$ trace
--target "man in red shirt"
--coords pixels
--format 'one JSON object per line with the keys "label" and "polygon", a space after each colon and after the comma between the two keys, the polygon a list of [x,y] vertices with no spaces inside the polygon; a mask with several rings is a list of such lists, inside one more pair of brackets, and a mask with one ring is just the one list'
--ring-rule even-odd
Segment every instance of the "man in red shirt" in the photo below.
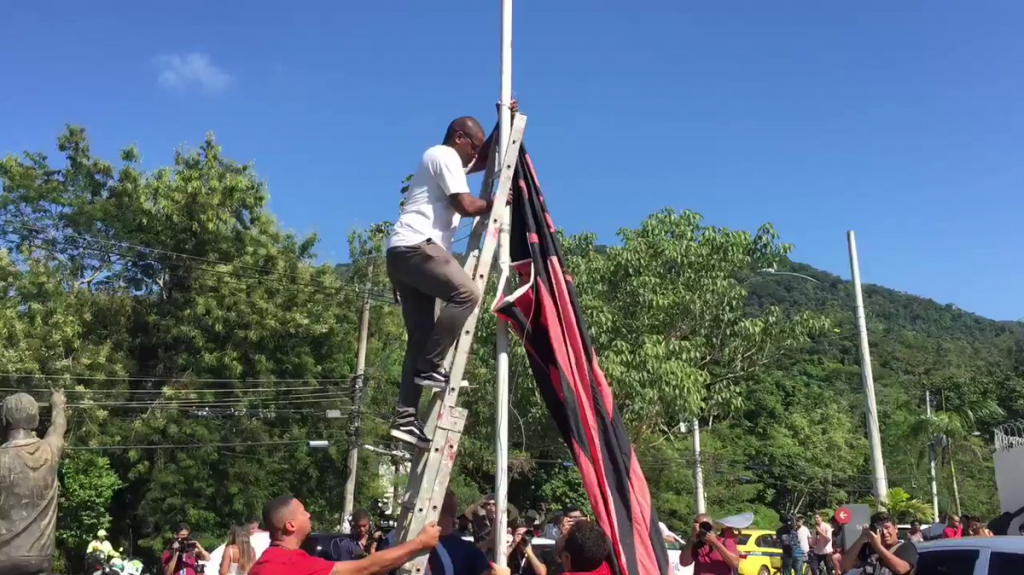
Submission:
{"label": "man in red shirt", "polygon": [[950,514],[948,517],[947,527],[943,530],[943,538],[961,538],[963,529],[958,515]]}
{"label": "man in red shirt", "polygon": [[706,514],[700,514],[695,518],[691,535],[680,554],[680,565],[684,567],[694,565],[694,575],[731,575],[738,567],[740,561],[735,539],[729,536],[719,539],[714,532],[710,517]]}
{"label": "man in red shirt", "polygon": [[419,555],[430,551],[438,544],[440,529],[434,522],[424,528],[414,540],[390,548],[356,561],[334,562],[310,556],[299,548],[311,531],[310,516],[300,501],[291,496],[280,496],[268,502],[263,508],[263,520],[270,533],[271,545],[259,558],[249,571],[249,575],[376,575],[386,573],[399,567]]}

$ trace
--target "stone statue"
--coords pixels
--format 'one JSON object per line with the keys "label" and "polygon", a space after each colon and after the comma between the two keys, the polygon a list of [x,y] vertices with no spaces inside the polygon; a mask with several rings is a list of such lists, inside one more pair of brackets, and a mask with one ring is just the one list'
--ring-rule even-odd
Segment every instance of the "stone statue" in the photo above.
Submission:
{"label": "stone statue", "polygon": [[34,431],[39,423],[39,405],[29,394],[17,393],[4,399],[0,413],[6,432],[5,442],[0,447],[0,564],[3,575],[42,575],[51,573],[54,552],[58,497],[58,466],[65,446],[64,437],[67,426],[65,416],[65,397],[61,391],[53,391],[51,398],[51,424],[44,438],[38,438]]}

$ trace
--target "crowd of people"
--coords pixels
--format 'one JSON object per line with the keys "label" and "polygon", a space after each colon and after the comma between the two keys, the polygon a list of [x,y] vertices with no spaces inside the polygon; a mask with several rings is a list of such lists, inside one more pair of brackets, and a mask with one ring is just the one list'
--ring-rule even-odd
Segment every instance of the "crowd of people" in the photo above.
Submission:
{"label": "crowd of people", "polygon": [[[598,575],[607,574],[611,551],[606,534],[578,508],[569,507],[547,519],[535,511],[513,514],[506,531],[507,568],[491,564],[497,540],[496,509],[493,494],[475,503],[462,514],[455,494],[447,491],[437,524],[428,525],[411,541],[397,544],[395,530],[386,535],[374,529],[369,513],[359,510],[350,517],[350,531],[330,553],[337,562],[309,555],[302,547],[311,531],[310,516],[300,501],[290,496],[275,498],[263,508],[263,531],[258,520],[231,527],[219,558],[213,560],[220,575],[394,575],[399,567],[416,556],[428,553],[428,575],[560,575],[598,571]],[[907,575],[917,563],[916,543],[936,538],[991,537],[995,531],[1003,535],[1023,509],[1016,513],[1005,513],[987,524],[978,517],[949,515],[945,524],[922,529],[921,521],[912,521],[904,537],[894,519],[886,512],[875,513],[849,546],[843,540],[843,528],[831,524],[820,512],[812,516],[813,525],[807,525],[805,516],[784,517],[774,536],[782,552],[781,575],[803,575],[805,563],[812,575],[839,575],[856,569],[876,575]],[[741,559],[737,541],[740,531],[716,525],[708,514],[696,515],[689,536],[683,541],[663,527],[667,539],[681,543],[679,563],[683,568],[692,566],[694,575],[731,575],[737,572]],[[162,575],[196,575],[203,572],[200,563],[211,561],[211,554],[190,538],[189,526],[181,524],[162,556]],[[531,543],[538,536],[555,541],[554,552],[542,558]]]}
{"label": "crowd of people", "polygon": [[[1008,534],[1012,522],[1024,512],[1022,508],[1015,512],[1005,513],[986,523],[981,517],[949,515],[944,523],[924,529],[918,520],[911,521],[905,536],[901,536],[899,524],[883,510],[871,516],[870,523],[861,527],[859,536],[848,545],[844,542],[843,529],[830,523],[820,512],[813,515],[814,527],[808,527],[802,515],[784,517],[775,534],[775,543],[781,550],[781,575],[803,575],[805,564],[812,575],[836,575],[854,572],[876,575],[908,575],[917,563],[917,543],[940,538],[985,537]],[[716,528],[707,514],[701,514],[694,518],[691,535],[682,544],[680,562],[681,567],[693,566],[694,575],[731,575],[738,569],[740,560],[737,542],[740,532],[729,527]],[[678,541],[675,535],[663,527],[667,541]],[[1024,535],[1024,523],[1015,534]]]}
{"label": "crowd of people", "polygon": [[[578,538],[569,537],[575,526],[588,522],[581,510],[574,507],[566,508],[542,525],[543,516],[537,512],[515,513],[506,530],[505,554],[508,567],[498,568],[487,559],[493,557],[497,538],[495,500],[491,494],[461,513],[456,496],[449,490],[446,494],[437,523],[429,525],[410,542],[396,543],[396,530],[386,534],[374,529],[369,513],[357,509],[349,519],[349,533],[341,539],[335,539],[327,553],[314,554],[329,556],[336,562],[309,554],[303,545],[312,531],[309,514],[299,500],[290,496],[275,498],[264,507],[261,521],[252,521],[230,527],[224,546],[211,553],[192,537],[188,524],[179,526],[161,556],[161,575],[212,575],[214,568],[219,575],[369,575],[377,573],[394,575],[399,567],[418,555],[429,553],[428,563],[430,575],[562,575],[566,573],[592,571],[588,553],[592,554],[598,532],[604,538],[604,532],[593,523],[579,529]],[[535,551],[532,541],[539,534],[556,540],[553,570]]]}

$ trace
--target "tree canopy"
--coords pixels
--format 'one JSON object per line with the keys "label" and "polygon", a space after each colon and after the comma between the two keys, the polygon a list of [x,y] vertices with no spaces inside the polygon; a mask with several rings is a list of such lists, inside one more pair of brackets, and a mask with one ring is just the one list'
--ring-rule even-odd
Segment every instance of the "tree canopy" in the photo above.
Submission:
{"label": "tree canopy", "polygon": [[[107,525],[113,539],[154,551],[164,545],[175,523],[185,521],[211,545],[222,540],[230,523],[254,518],[267,498],[291,492],[307,503],[319,530],[336,530],[340,519],[360,303],[368,296],[372,305],[361,443],[392,449],[385,426],[396,402],[404,343],[400,312],[392,303],[382,259],[386,225],[352,231],[349,264],[335,268],[316,258],[317,237],[286,233],[267,208],[268,190],[253,168],[226,158],[211,135],[196,149],[179,149],[168,167],[145,171],[132,147],[113,164],[93,156],[84,129],[70,127],[58,138],[59,161],[35,152],[0,160],[0,374],[1,395],[22,388],[45,400],[48,387],[63,386],[69,394],[71,448],[62,473],[61,545],[68,558],[80,556],[88,532]],[[700,421],[708,507],[715,516],[753,509],[759,525],[772,526],[780,513],[812,512],[863,499],[871,492],[850,286],[838,277],[789,260],[791,249],[768,223],[751,233],[709,226],[695,212],[664,210],[621,232],[615,245],[601,246],[592,234],[564,237],[565,251],[600,361],[612,385],[663,520],[678,525],[693,515],[692,449],[680,422]],[[1024,325],[992,321],[929,300],[870,285],[864,287],[889,483],[914,500],[928,496],[924,445],[942,423],[954,446],[943,451],[940,507],[952,509],[952,469],[956,469],[963,511],[990,516],[997,511],[989,443],[993,425],[1024,416]],[[514,344],[511,355],[511,501],[521,509],[586,503],[578,476],[539,399],[522,349]],[[482,315],[468,377],[475,387],[462,396],[471,413],[452,484],[466,505],[493,486],[494,316]],[[356,506],[390,495],[379,471],[393,463],[377,452],[361,451]],[[924,420],[924,390],[945,401],[931,420]],[[800,272],[820,281],[757,273],[766,267]],[[1002,412],[972,409],[980,397],[1002,407]],[[310,449],[310,439],[328,439],[329,449]]]}

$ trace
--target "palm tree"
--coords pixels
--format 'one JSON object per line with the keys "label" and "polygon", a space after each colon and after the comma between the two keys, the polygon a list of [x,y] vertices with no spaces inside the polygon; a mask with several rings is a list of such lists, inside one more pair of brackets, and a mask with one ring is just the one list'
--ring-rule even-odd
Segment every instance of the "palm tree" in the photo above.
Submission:
{"label": "palm tree", "polygon": [[1002,416],[1005,412],[991,399],[972,397],[958,402],[955,406],[951,405],[947,408],[944,391],[940,390],[941,406],[929,416],[925,416],[915,422],[911,428],[912,435],[927,442],[925,447],[936,450],[942,463],[949,463],[956,513],[961,514],[960,499],[953,454],[966,453],[980,459],[984,448],[973,441],[978,419],[990,419]]}
{"label": "palm tree", "polygon": [[869,498],[869,504],[876,509],[885,509],[894,520],[899,523],[907,523],[915,519],[920,520],[930,515],[931,509],[927,503],[914,498],[906,491],[899,487],[894,487],[889,490],[884,498],[880,502],[873,497]]}

